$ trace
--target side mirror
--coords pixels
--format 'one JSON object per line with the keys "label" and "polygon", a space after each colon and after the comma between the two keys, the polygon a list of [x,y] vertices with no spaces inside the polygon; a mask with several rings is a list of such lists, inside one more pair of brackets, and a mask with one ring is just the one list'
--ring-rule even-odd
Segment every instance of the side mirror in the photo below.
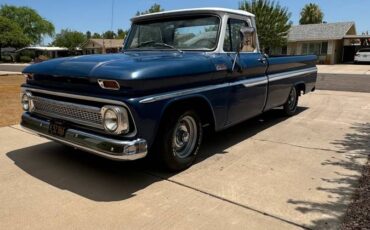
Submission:
{"label": "side mirror", "polygon": [[232,67],[232,71],[234,71],[235,68],[237,64],[238,65],[239,72],[243,71],[242,70],[242,66],[238,63],[237,63],[237,59],[240,55],[240,51],[241,51],[244,44],[245,37],[249,36],[247,35],[251,35],[255,32],[255,28],[251,27],[243,27],[239,30],[240,36],[240,44],[238,46],[237,52],[234,58]]}
{"label": "side mirror", "polygon": [[251,27],[242,27],[239,32],[240,32],[240,36],[241,40],[240,38],[239,51],[241,48],[242,46],[243,48],[243,45],[245,37],[247,37],[249,35],[253,34],[255,32],[255,28]]}
{"label": "side mirror", "polygon": [[255,32],[255,28],[251,27],[242,27],[240,30],[240,34],[241,32],[242,36],[245,36],[247,34],[253,34]]}

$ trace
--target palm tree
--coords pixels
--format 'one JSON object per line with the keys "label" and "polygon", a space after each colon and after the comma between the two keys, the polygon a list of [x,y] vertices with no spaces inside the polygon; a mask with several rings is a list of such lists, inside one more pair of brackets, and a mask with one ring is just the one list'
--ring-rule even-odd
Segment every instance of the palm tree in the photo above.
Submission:
{"label": "palm tree", "polygon": [[301,25],[306,24],[318,24],[323,22],[323,19],[324,15],[320,8],[317,4],[311,3],[309,3],[304,6],[300,13],[301,17],[299,22]]}

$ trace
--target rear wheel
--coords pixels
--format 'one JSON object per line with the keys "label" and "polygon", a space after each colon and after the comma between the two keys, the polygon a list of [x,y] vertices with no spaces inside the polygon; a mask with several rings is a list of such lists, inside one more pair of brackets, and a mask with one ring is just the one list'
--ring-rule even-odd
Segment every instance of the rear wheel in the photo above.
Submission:
{"label": "rear wheel", "polygon": [[293,116],[296,113],[297,109],[298,102],[299,96],[296,87],[293,86],[289,94],[288,98],[286,102],[283,106],[283,110],[285,115],[289,116]]}
{"label": "rear wheel", "polygon": [[171,112],[163,125],[163,128],[160,132],[161,134],[158,139],[159,143],[157,150],[161,161],[165,167],[172,171],[179,171],[188,168],[194,161],[198,152],[202,139],[203,132],[200,118],[195,111],[190,109],[179,112]]}

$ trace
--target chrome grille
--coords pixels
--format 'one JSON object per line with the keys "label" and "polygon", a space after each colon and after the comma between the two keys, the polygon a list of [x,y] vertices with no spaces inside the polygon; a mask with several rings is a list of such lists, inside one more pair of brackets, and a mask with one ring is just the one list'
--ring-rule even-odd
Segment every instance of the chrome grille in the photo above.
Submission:
{"label": "chrome grille", "polygon": [[32,101],[34,105],[34,110],[31,112],[38,114],[44,115],[49,117],[54,118],[60,119],[90,126],[98,128],[103,128],[102,123],[102,116],[100,112],[100,108],[98,107],[89,106],[78,104],[54,100],[36,96],[32,96]]}

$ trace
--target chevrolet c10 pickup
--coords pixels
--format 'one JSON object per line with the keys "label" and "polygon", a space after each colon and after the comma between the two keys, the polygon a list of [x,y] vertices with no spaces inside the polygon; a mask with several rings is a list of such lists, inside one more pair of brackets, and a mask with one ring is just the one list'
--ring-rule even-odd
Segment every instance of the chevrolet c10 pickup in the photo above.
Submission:
{"label": "chevrolet c10 pickup", "polygon": [[204,129],[219,131],[256,116],[275,107],[282,107],[281,111],[288,116],[296,114],[299,95],[314,91],[317,75],[316,56],[280,56],[270,57],[262,52],[259,45],[254,15],[245,11],[216,8],[197,8],[156,13],[138,16],[132,19],[132,26],[120,53],[88,55],[55,59],[32,65],[24,69],[26,83],[22,85],[21,101],[24,112],[22,116],[21,125],[43,137],[92,153],[115,160],[134,160],[151,156],[170,170],[182,170],[190,166],[194,161],[202,141]]}

